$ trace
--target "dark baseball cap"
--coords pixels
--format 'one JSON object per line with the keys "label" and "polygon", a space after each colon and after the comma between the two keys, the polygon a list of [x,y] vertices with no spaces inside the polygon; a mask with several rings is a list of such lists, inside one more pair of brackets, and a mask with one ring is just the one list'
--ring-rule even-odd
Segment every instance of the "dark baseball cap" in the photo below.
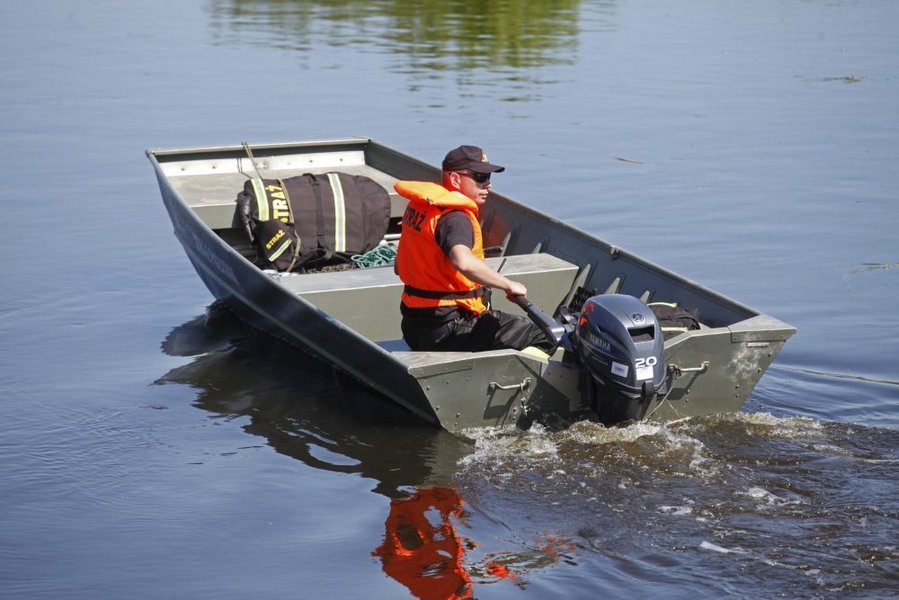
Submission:
{"label": "dark baseball cap", "polygon": [[448,152],[442,163],[442,169],[445,171],[456,171],[468,169],[474,172],[484,173],[503,172],[505,167],[489,163],[486,155],[481,148],[469,145],[463,145]]}

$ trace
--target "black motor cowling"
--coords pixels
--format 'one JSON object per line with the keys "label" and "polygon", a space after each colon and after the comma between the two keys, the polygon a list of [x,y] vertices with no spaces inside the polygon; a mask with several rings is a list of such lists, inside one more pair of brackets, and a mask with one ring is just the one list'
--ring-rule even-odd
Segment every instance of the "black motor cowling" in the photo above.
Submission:
{"label": "black motor cowling", "polygon": [[573,335],[575,353],[583,367],[580,385],[583,400],[590,404],[604,424],[611,425],[625,421],[642,419],[653,397],[667,391],[663,336],[657,319],[648,306],[635,297],[621,294],[604,294],[589,298],[583,306]]}

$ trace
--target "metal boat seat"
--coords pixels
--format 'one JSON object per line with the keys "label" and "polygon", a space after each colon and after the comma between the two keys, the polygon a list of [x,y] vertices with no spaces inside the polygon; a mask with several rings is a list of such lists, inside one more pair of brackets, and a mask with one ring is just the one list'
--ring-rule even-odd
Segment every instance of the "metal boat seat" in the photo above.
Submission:
{"label": "metal boat seat", "polygon": [[[308,274],[274,275],[282,286],[373,341],[380,342],[401,338],[399,307],[402,285],[392,266]],[[547,253],[537,253],[486,259],[495,268],[502,266],[502,273],[524,284],[529,289],[528,298],[543,310],[552,313],[567,293],[578,270],[576,265]],[[501,294],[494,294],[493,303],[496,308],[510,312],[520,312],[519,308],[510,302]]]}

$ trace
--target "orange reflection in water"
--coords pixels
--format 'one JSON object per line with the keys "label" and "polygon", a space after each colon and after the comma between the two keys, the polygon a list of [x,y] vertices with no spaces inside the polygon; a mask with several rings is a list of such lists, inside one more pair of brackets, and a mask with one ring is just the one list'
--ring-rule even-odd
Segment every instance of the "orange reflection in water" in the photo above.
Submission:
{"label": "orange reflection in water", "polygon": [[458,533],[456,522],[467,526],[467,516],[462,499],[453,488],[432,487],[418,490],[408,498],[391,500],[390,513],[386,521],[384,543],[371,553],[380,558],[385,573],[408,588],[414,596],[423,600],[472,598],[473,576],[478,583],[486,583],[505,578],[524,588],[521,575],[527,571],[557,564],[562,559],[574,564],[568,554],[573,548],[569,543],[554,537],[547,536],[533,548],[515,552],[498,552],[487,554],[480,563],[465,566],[466,553],[479,545]]}
{"label": "orange reflection in water", "polygon": [[462,498],[451,488],[434,487],[419,490],[408,498],[391,500],[390,512],[385,524],[386,529],[384,542],[372,555],[380,557],[384,572],[407,587],[418,598],[424,599],[443,598],[471,598],[471,580],[463,565],[463,560],[466,550],[473,547],[472,541],[459,537],[451,517],[463,518]]}

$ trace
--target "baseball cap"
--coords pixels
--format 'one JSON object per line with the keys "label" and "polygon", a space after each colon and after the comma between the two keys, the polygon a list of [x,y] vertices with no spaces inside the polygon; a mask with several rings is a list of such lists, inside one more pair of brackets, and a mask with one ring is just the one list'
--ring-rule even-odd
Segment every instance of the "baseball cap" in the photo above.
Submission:
{"label": "baseball cap", "polygon": [[488,160],[486,155],[480,147],[468,145],[462,145],[448,152],[443,161],[442,168],[445,171],[457,171],[467,169],[474,172],[485,173],[501,172],[505,170],[505,167],[497,165],[491,164]]}

